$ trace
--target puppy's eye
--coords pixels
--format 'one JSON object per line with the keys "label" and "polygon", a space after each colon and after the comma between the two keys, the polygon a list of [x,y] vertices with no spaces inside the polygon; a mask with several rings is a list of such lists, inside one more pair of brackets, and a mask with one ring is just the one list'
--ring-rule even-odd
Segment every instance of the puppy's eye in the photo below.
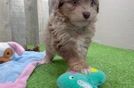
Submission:
{"label": "puppy's eye", "polygon": [[75,1],[73,1],[74,6],[76,4],[78,3]]}
{"label": "puppy's eye", "polygon": [[91,0],[91,4],[93,7],[96,3],[95,0]]}
{"label": "puppy's eye", "polygon": [[80,2],[80,0],[72,0],[71,3],[71,4],[76,5],[78,5]]}

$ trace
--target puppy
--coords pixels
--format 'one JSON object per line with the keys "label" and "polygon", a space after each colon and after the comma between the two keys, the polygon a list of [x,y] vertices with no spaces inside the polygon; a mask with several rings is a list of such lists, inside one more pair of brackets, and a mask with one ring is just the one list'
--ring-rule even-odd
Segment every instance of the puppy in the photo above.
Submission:
{"label": "puppy", "polygon": [[45,59],[47,64],[48,63],[52,61],[56,53],[60,55],[65,60],[68,65],[70,70],[84,72],[84,73],[89,71],[88,70],[89,67],[86,62],[86,57],[89,45],[90,45],[92,37],[94,36],[95,31],[95,27],[96,17],[99,11],[99,1],[97,0],[53,0],[52,3],[53,9],[49,19],[48,25],[45,31],[45,38],[46,50],[46,54]]}

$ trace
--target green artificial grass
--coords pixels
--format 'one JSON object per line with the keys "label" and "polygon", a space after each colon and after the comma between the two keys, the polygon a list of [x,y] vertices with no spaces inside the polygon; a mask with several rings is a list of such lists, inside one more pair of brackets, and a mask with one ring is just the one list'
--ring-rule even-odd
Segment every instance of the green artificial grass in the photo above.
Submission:
{"label": "green artificial grass", "polygon": [[[93,43],[90,48],[88,54],[88,63],[93,67],[95,67],[105,72],[107,76],[107,79],[105,83],[101,88],[134,88],[134,51],[130,50],[119,49],[106,46],[94,43]],[[35,70],[28,81],[28,85],[27,88],[57,88],[56,84],[56,80],[60,75],[66,71],[67,67],[62,59],[58,56],[57,55],[52,64],[42,65],[41,65],[35,69]],[[44,48],[45,47],[40,48],[43,50]]]}

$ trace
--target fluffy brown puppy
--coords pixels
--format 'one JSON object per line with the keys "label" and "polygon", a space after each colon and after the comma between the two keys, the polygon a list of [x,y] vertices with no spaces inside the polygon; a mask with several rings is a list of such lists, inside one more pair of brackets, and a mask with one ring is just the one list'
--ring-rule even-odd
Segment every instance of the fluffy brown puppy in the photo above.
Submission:
{"label": "fluffy brown puppy", "polygon": [[46,63],[49,63],[53,58],[56,53],[60,55],[67,63],[70,69],[71,70],[83,72],[88,70],[88,66],[89,67],[86,62],[86,57],[89,45],[90,45],[92,37],[94,36],[95,31],[95,27],[96,17],[98,13],[99,9],[99,1],[97,0],[53,0],[53,2],[52,6],[54,7],[51,14],[49,19],[48,26],[45,31],[45,35],[46,51],[46,58],[45,56]]}

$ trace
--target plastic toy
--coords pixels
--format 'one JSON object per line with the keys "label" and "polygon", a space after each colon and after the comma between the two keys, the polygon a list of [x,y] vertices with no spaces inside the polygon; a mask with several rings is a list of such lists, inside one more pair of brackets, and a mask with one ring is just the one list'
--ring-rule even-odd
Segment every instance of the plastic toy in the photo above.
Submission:
{"label": "plastic toy", "polygon": [[106,76],[105,76],[104,72],[98,70],[94,68],[91,68],[91,72],[88,74],[83,74],[75,72],[67,72],[63,74],[58,78],[57,82],[58,88],[97,88],[102,85],[105,81],[106,80]]}

